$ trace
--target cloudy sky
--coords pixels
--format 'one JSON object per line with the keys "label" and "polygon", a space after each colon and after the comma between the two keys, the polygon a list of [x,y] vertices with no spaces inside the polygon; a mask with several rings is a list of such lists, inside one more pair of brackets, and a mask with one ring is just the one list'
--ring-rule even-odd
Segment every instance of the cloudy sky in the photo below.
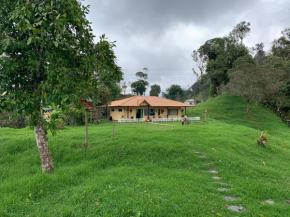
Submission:
{"label": "cloudy sky", "polygon": [[124,80],[127,82],[136,80],[135,73],[142,70],[144,67],[148,67],[148,80],[151,85],[155,83],[161,85],[162,91],[164,91],[172,84],[179,84],[182,88],[187,88],[195,82],[196,78],[191,71],[194,66],[191,56],[192,51],[199,48],[207,40],[212,38],[225,36],[231,31],[236,24],[242,21],[246,21],[251,23],[251,33],[244,41],[247,47],[251,47],[258,43],[264,42],[267,51],[269,49],[273,40],[279,37],[282,30],[290,26],[290,0],[84,0],[83,5],[90,5],[90,13],[87,18],[92,22],[92,27],[96,36],[99,36],[105,33],[110,41],[117,41],[115,51],[118,58],[118,65],[122,67],[124,74]]}

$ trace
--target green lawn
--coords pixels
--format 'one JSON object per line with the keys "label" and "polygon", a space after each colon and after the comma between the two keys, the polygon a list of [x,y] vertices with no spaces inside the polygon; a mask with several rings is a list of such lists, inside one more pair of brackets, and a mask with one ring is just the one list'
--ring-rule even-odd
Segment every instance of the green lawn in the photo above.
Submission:
{"label": "green lawn", "polygon": [[[52,174],[41,174],[41,168],[33,131],[29,129],[0,129],[0,216],[139,216],[265,216],[290,216],[290,205],[284,202],[290,199],[290,128],[270,111],[253,104],[249,116],[245,115],[246,101],[238,97],[223,96],[211,100],[189,111],[189,116],[203,116],[204,109],[209,109],[208,123],[200,122],[185,126],[178,123],[166,123],[170,126],[147,123],[126,123],[116,124],[116,137],[112,139],[112,124],[93,125],[89,127],[90,143],[88,149],[80,148],[84,141],[84,127],[69,127],[61,131],[55,137],[49,136],[49,141],[56,171]],[[268,149],[255,145],[260,134],[258,130],[269,130]],[[226,204],[244,206],[248,211],[236,213],[226,209]],[[218,170],[223,179],[215,180],[211,178],[210,169]],[[237,196],[241,199],[231,202],[222,200],[224,195]],[[221,187],[231,188],[230,192],[220,192],[215,189]],[[266,205],[261,202],[269,199],[273,200],[275,205]],[[218,183],[223,181],[226,185]]]}

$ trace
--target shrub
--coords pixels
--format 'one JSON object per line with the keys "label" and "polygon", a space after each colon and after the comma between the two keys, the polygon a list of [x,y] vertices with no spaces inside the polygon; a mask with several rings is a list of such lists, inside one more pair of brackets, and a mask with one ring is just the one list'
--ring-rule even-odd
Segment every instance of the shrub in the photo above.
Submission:
{"label": "shrub", "polygon": [[7,127],[14,128],[18,128],[18,129],[26,127],[28,124],[28,118],[23,115],[15,114],[7,112],[2,112],[4,113],[0,113],[0,127]]}
{"label": "shrub", "polygon": [[260,137],[257,141],[258,146],[259,145],[264,145],[262,146],[267,147],[267,132],[269,131],[261,131],[260,133]]}

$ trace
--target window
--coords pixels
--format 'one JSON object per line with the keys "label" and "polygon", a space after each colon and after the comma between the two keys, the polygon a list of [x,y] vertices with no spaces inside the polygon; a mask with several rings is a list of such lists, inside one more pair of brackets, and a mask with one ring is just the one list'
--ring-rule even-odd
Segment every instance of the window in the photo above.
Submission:
{"label": "window", "polygon": [[158,109],[158,115],[162,114],[161,113],[161,109]]}
{"label": "window", "polygon": [[112,112],[116,111],[114,110],[116,109],[111,109]]}
{"label": "window", "polygon": [[[155,110],[153,109],[149,109],[149,116],[155,116]],[[144,115],[147,116],[148,116],[148,109],[144,109]]]}
{"label": "window", "polygon": [[122,109],[118,109],[119,112],[122,112]]}
{"label": "window", "polygon": [[169,109],[168,112],[169,115],[178,115],[178,109]]}

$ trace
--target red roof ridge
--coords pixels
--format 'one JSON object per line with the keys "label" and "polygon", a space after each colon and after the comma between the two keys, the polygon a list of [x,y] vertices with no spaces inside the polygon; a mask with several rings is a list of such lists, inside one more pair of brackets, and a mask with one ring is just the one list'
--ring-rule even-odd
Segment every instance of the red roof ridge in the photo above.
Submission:
{"label": "red roof ridge", "polygon": [[[125,101],[121,104],[119,105],[122,105],[127,102],[131,100],[136,97],[138,96],[131,96],[133,97],[129,97],[128,100]],[[124,98],[124,100],[125,100],[125,99]]]}

